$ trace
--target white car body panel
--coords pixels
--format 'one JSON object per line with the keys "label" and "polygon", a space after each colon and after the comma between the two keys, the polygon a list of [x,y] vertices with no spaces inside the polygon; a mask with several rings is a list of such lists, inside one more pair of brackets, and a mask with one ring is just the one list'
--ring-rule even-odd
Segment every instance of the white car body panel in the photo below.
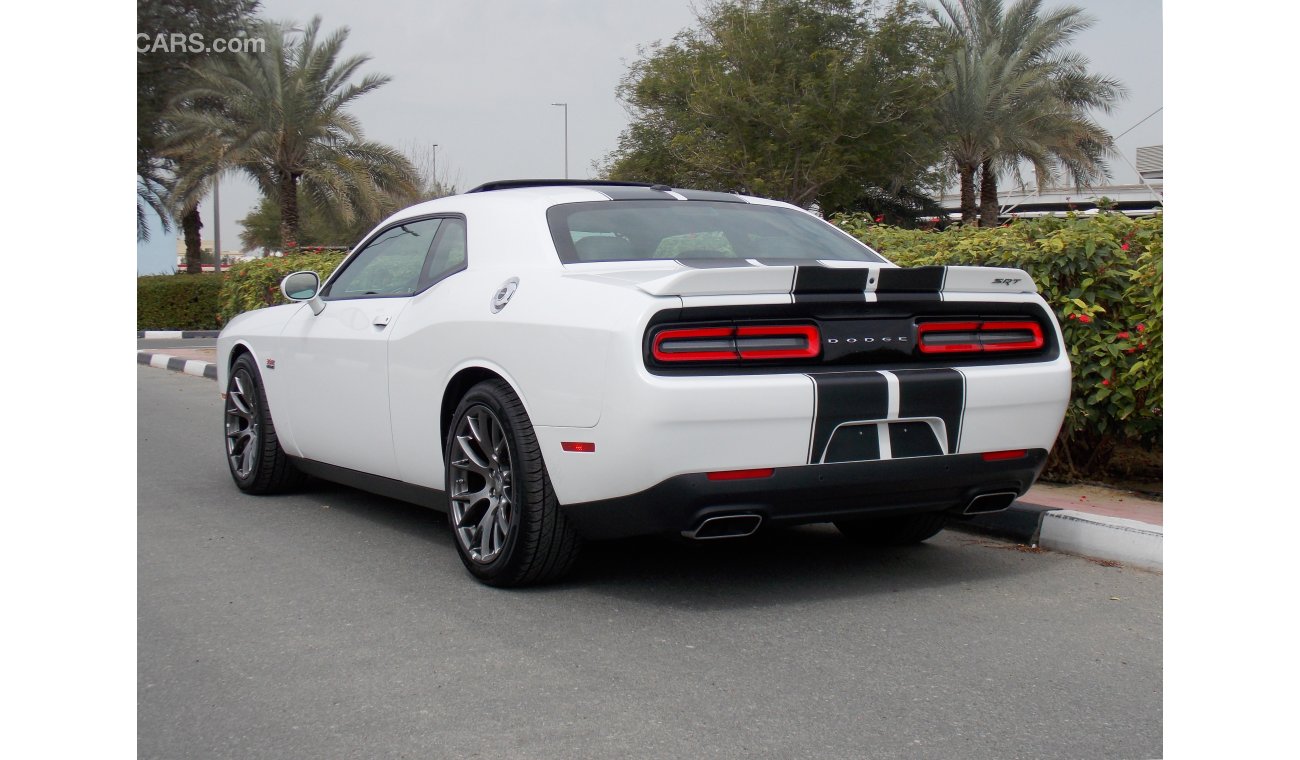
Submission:
{"label": "white car body panel", "polygon": [[[647,367],[645,336],[652,320],[665,312],[765,307],[790,308],[800,304],[800,277],[815,269],[857,279],[860,291],[835,295],[842,303],[887,306],[898,290],[880,290],[885,280],[912,276],[888,263],[808,260],[807,265],[700,267],[672,260],[560,263],[545,212],[556,204],[606,200],[599,191],[573,186],[474,193],[431,201],[399,212],[377,228],[438,213],[465,217],[468,266],[414,296],[327,300],[319,315],[302,303],[259,310],[233,319],[218,339],[218,382],[224,389],[234,352],[250,351],[259,367],[282,447],[288,455],[436,491],[443,489],[447,390],[462,371],[488,372],[505,380],[518,395],[535,430],[555,496],[564,506],[603,502],[644,493],[674,478],[721,471],[819,467],[841,430],[880,440],[879,462],[902,458],[891,446],[890,422],[914,421],[931,429],[940,449],[935,461],[946,456],[1023,449],[1048,451],[1055,441],[1069,396],[1070,368],[1064,350],[1042,361],[912,369],[809,367],[754,374],[656,372]],[[935,303],[1023,304],[1049,325],[1056,347],[1064,345],[1058,324],[1023,270],[949,266],[926,295]],[[874,413],[854,416],[854,392],[834,389],[860,380],[879,404]],[[494,296],[511,279],[518,283],[504,308],[494,312]],[[561,442],[593,442],[595,452],[564,452]],[[744,197],[744,202],[795,209],[774,201]],[[926,406],[939,387],[948,397]],[[831,413],[832,397],[849,406]]]}

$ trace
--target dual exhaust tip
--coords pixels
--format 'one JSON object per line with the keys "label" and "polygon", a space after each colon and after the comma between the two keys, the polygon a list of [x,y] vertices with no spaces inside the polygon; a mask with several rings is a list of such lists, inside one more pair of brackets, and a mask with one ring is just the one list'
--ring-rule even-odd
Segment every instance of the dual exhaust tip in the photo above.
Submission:
{"label": "dual exhaust tip", "polygon": [[[730,514],[711,517],[704,520],[694,529],[681,532],[684,537],[696,540],[703,540],[744,537],[751,535],[757,531],[763,520],[762,516],[757,514]],[[1019,495],[1017,491],[999,491],[976,495],[967,505],[963,511],[963,515],[976,515],[997,512],[1007,509]]]}
{"label": "dual exhaust tip", "polygon": [[707,518],[692,530],[681,532],[684,537],[697,540],[701,540],[742,537],[752,535],[758,529],[762,522],[762,516],[755,514],[732,514]]}

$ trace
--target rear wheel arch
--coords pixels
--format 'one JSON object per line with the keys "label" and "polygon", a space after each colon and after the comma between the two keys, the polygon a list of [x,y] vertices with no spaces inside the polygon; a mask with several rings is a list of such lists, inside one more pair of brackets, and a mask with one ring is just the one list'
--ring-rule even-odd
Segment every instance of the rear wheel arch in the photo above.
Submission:
{"label": "rear wheel arch", "polygon": [[469,390],[479,383],[488,380],[500,380],[508,384],[527,409],[527,404],[523,402],[523,396],[516,384],[499,372],[482,366],[475,365],[463,368],[455,373],[445,387],[440,406],[440,441],[445,445],[454,415],[461,400]]}

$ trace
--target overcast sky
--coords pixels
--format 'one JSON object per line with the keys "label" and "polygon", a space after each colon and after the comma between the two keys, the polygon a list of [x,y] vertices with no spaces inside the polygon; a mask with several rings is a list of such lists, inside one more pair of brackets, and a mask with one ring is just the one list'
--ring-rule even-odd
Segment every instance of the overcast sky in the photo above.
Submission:
{"label": "overcast sky", "polygon": [[[303,22],[319,14],[326,29],[351,28],[344,54],[368,53],[373,59],[362,71],[390,74],[391,83],[357,101],[353,108],[369,138],[406,149],[437,144],[437,165],[462,191],[492,179],[564,176],[564,113],[554,102],[569,103],[569,175],[589,177],[592,163],[611,151],[628,119],[614,89],[640,46],[666,39],[695,22],[690,0],[372,0],[263,0],[262,16]],[[1075,48],[1091,59],[1094,71],[1120,78],[1130,91],[1112,115],[1098,115],[1099,122],[1117,136],[1163,105],[1161,0],[1074,0],[1097,20],[1093,28],[1080,35]],[[232,177],[221,184],[222,248],[236,250],[240,220],[256,203],[259,195],[248,181]],[[1133,163],[1136,147],[1163,143],[1161,112],[1117,140],[1123,155]],[[1112,170],[1116,183],[1137,182],[1136,172],[1122,161],[1113,161]],[[210,201],[203,205],[204,238],[212,237]]]}

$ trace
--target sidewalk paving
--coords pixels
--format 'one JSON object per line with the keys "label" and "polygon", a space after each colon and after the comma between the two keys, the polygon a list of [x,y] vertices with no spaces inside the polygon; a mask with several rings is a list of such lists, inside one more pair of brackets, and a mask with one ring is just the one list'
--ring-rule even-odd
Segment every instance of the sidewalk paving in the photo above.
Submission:
{"label": "sidewalk paving", "polygon": [[[1028,545],[1082,556],[1101,561],[1122,563],[1157,571],[1162,571],[1163,503],[1125,490],[1090,485],[1068,485],[1039,482],[1009,508],[1001,512],[954,521],[951,525],[954,529],[1006,538]],[[216,375],[215,348],[169,348],[156,351],[138,350],[138,363],[213,379]]]}

